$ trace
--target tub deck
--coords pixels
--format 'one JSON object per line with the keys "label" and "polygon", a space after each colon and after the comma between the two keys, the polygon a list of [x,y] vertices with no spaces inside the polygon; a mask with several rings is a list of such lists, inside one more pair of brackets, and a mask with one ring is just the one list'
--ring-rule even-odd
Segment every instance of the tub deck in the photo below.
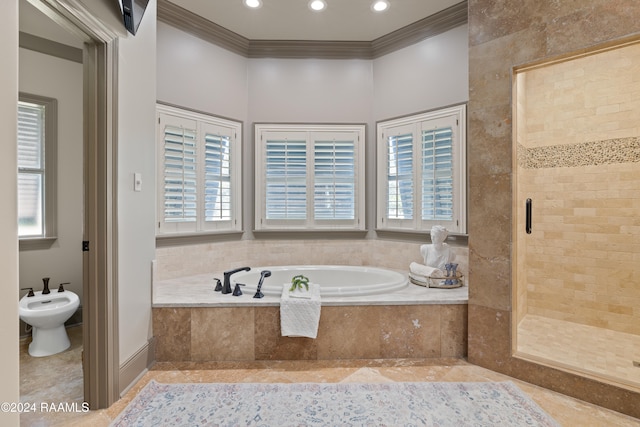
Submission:
{"label": "tub deck", "polygon": [[298,337],[282,337],[280,327],[280,296],[266,296],[261,299],[253,298],[253,292],[248,291],[239,297],[214,291],[214,277],[223,278],[222,273],[197,275],[156,282],[153,287],[153,322],[156,341],[156,360],[164,362],[201,362],[257,360],[319,360],[465,357],[467,350],[468,287],[449,289],[426,288],[409,283],[406,288],[389,293],[366,296],[322,297],[322,307],[317,339]]}
{"label": "tub deck", "polygon": [[[231,307],[280,306],[280,297],[266,295],[262,300],[253,298],[254,292],[248,291],[237,297],[232,295],[214,291],[215,283],[213,277],[222,279],[223,274],[203,274],[164,280],[153,284],[152,308],[201,307]],[[334,297],[322,297],[322,306],[413,305],[435,305],[468,304],[468,286],[450,289],[427,288],[409,283],[406,288],[387,293],[364,296]]]}

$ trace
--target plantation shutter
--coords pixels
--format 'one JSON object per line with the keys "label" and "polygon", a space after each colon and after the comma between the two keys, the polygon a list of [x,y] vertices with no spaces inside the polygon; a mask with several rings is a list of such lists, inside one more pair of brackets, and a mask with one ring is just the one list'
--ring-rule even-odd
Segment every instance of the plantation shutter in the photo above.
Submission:
{"label": "plantation shutter", "polygon": [[466,109],[464,105],[438,110],[379,123],[377,127],[378,133],[378,170],[387,172],[378,175],[377,226],[381,229],[418,230],[427,230],[437,224],[445,227],[451,232],[466,233],[466,160],[465,137]]}
{"label": "plantation shutter", "polygon": [[388,219],[412,219],[414,216],[413,212],[414,200],[413,193],[414,189],[413,166],[413,133],[402,133],[398,135],[392,135],[387,137],[387,162],[386,167],[388,179],[387,180],[387,202],[386,211]]}
{"label": "plantation shutter", "polygon": [[205,221],[226,221],[231,220],[232,210],[231,179],[231,137],[228,135],[221,135],[220,132],[207,131],[205,134],[205,177],[204,181],[205,187]]}
{"label": "plantation shutter", "polygon": [[266,194],[265,199],[266,205],[265,214],[267,220],[305,220],[307,215],[307,153],[305,135],[296,136],[292,133],[287,135],[279,135],[266,133],[266,155],[265,159],[266,179]]}
{"label": "plantation shutter", "polygon": [[157,139],[158,145],[157,191],[158,211],[158,235],[206,233],[211,234],[220,232],[237,231],[242,229],[241,182],[242,162],[241,151],[238,145],[242,138],[240,123],[192,111],[184,110],[172,106],[158,105],[158,115]]}
{"label": "plantation shutter", "polygon": [[314,220],[353,220],[355,216],[356,194],[355,135],[349,139],[345,138],[328,140],[322,139],[314,141]]}
{"label": "plantation shutter", "polygon": [[453,220],[453,130],[450,126],[443,128],[435,128],[422,131],[422,152],[421,156],[422,170],[422,220]]}
{"label": "plantation shutter", "polygon": [[164,151],[163,174],[163,196],[164,200],[163,211],[164,221],[168,223],[195,223],[197,219],[197,151],[196,130],[195,123],[189,127],[173,125],[168,123],[164,127],[163,133]]}
{"label": "plantation shutter", "polygon": [[364,160],[360,154],[363,150],[365,130],[363,125],[283,124],[255,124],[256,152],[256,230],[309,230],[316,229],[345,230],[364,229],[364,192]]}
{"label": "plantation shutter", "polygon": [[44,137],[45,133],[45,106],[24,102],[18,102],[18,139],[17,143],[18,161],[18,206],[19,236],[44,236],[44,203],[45,169]]}

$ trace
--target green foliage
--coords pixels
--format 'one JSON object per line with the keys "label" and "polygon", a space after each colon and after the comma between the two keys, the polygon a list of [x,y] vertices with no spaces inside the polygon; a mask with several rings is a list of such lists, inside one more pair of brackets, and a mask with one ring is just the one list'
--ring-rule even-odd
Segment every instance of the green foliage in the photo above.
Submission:
{"label": "green foliage", "polygon": [[292,285],[291,286],[289,290],[289,291],[293,291],[297,289],[301,289],[304,287],[308,292],[309,288],[309,280],[306,276],[302,275],[295,275],[291,280]]}

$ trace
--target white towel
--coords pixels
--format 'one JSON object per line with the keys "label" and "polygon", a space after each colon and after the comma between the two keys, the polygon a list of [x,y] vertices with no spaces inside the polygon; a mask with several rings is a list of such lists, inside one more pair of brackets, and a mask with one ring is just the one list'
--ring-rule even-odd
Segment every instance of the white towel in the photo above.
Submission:
{"label": "white towel", "polygon": [[[281,331],[281,336],[295,336],[313,338],[317,338],[321,307],[320,288],[319,284],[309,283],[309,291],[289,291],[291,284],[283,284],[283,288],[280,305]],[[310,295],[310,299],[306,297]]]}
{"label": "white towel", "polygon": [[415,262],[411,262],[410,267],[410,272],[415,275],[427,277],[438,278],[445,278],[444,273],[440,269],[423,265]]}
{"label": "white towel", "polygon": [[412,283],[422,286],[428,287],[429,285],[428,279],[424,276],[420,275],[416,275],[412,273],[409,273],[409,278]]}

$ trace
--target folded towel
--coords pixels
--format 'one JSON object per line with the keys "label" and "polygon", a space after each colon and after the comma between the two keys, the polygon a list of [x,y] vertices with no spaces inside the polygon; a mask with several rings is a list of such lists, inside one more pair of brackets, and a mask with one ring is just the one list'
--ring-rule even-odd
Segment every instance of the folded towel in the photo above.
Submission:
{"label": "folded towel", "polygon": [[296,298],[311,299],[315,295],[311,286],[310,286],[308,290],[305,288],[292,291],[289,291],[288,294],[289,298]]}
{"label": "folded towel", "polygon": [[426,266],[415,262],[411,262],[410,267],[410,272],[416,275],[427,277],[440,278],[444,278],[445,276],[441,269]]}
{"label": "folded towel", "polygon": [[281,336],[296,336],[312,338],[316,338],[319,324],[321,306],[320,289],[319,284],[309,283],[309,291],[289,291],[291,284],[287,282],[283,287],[280,305],[281,331]]}
{"label": "folded towel", "polygon": [[424,276],[420,275],[416,275],[412,273],[409,273],[409,278],[411,282],[417,285],[428,287],[429,284],[428,280],[429,279]]}

